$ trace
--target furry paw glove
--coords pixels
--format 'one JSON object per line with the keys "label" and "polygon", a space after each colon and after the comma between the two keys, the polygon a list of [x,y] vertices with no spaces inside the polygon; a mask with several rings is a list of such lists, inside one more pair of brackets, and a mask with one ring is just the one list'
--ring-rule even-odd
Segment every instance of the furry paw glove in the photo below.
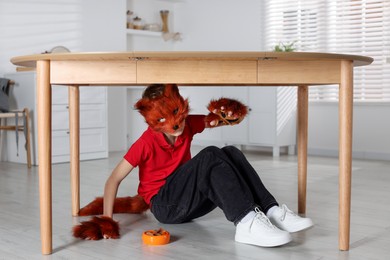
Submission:
{"label": "furry paw glove", "polygon": [[100,217],[94,217],[88,221],[81,222],[79,225],[73,227],[73,235],[74,237],[86,240],[99,240],[103,238],[108,239],[118,239],[120,236],[119,231],[119,227],[118,222],[114,221],[111,217],[102,216]]}
{"label": "furry paw glove", "polygon": [[207,127],[213,127],[225,125],[235,125],[240,123],[248,113],[248,109],[245,105],[238,101],[233,99],[221,98],[217,100],[212,100],[207,107],[210,112],[205,119]]}

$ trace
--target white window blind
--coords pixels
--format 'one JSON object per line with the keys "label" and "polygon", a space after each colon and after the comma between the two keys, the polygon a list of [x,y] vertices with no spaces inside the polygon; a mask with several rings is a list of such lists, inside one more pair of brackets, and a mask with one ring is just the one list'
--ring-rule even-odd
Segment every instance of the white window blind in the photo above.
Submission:
{"label": "white window blind", "polygon": [[[295,42],[296,51],[327,52],[353,54],[370,56],[375,59],[372,65],[354,68],[354,101],[370,101],[374,102],[381,101],[390,102],[390,65],[389,61],[390,53],[390,0],[303,0],[296,1],[274,0],[265,0],[264,5],[264,45],[268,50],[272,50],[274,46],[280,43],[286,43]],[[310,88],[310,100],[325,101],[337,100],[338,86],[321,86]]]}

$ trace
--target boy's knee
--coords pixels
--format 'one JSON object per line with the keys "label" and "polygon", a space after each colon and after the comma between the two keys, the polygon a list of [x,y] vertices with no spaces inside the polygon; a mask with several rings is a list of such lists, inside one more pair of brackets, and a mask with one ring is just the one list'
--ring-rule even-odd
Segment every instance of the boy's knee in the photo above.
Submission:
{"label": "boy's knee", "polygon": [[241,155],[242,151],[241,150],[234,146],[226,146],[222,148],[223,151],[230,154],[233,154],[240,153]]}
{"label": "boy's knee", "polygon": [[221,149],[215,146],[209,146],[205,148],[200,152],[202,152],[206,154],[216,154],[221,153]]}
{"label": "boy's knee", "polygon": [[197,158],[201,158],[201,160],[205,160],[210,161],[215,160],[215,158],[220,158],[226,156],[224,152],[219,148],[215,146],[208,146],[199,152],[196,156]]}
{"label": "boy's knee", "polygon": [[242,155],[242,151],[237,148],[238,147],[232,146],[226,146],[222,148],[219,148],[215,146],[209,146],[205,148],[199,153],[201,154],[208,157],[219,156],[225,157],[227,155],[237,156]]}

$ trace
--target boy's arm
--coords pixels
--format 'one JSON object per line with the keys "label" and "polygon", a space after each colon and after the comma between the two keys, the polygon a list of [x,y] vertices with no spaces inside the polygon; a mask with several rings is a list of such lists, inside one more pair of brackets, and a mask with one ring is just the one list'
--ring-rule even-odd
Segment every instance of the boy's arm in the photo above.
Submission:
{"label": "boy's arm", "polygon": [[106,182],[104,192],[103,215],[112,218],[113,214],[114,202],[117,194],[118,188],[122,180],[132,171],[134,167],[128,162],[124,159],[122,159],[115,168],[110,176]]}
{"label": "boy's arm", "polygon": [[[119,224],[112,219],[115,200],[119,185],[124,178],[131,172],[134,167],[123,158],[118,164],[106,182],[104,191],[103,212],[103,216],[98,217],[96,216],[88,221],[84,221],[77,225],[73,227],[73,236],[79,238],[89,240],[98,240],[103,238],[107,239],[111,238],[116,239],[120,237],[119,230]],[[98,198],[90,204],[93,204],[92,207],[96,208],[96,202],[101,205],[101,199]]]}
{"label": "boy's arm", "polygon": [[228,125],[235,125],[240,123],[248,113],[248,109],[245,105],[238,101],[233,99],[221,98],[217,100],[212,100],[207,107],[210,112],[205,119],[206,128],[211,128],[219,126]]}

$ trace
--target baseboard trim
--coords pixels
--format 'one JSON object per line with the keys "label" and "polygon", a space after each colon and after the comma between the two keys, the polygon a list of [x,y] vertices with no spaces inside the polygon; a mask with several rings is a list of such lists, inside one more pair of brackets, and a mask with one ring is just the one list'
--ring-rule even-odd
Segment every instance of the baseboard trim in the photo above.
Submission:
{"label": "baseboard trim", "polygon": [[[390,161],[390,153],[371,152],[369,151],[353,151],[352,154],[352,158],[355,159],[379,160],[381,160]],[[339,151],[335,149],[328,149],[312,148],[308,148],[308,155],[320,156],[331,157],[338,157],[339,153]]]}

